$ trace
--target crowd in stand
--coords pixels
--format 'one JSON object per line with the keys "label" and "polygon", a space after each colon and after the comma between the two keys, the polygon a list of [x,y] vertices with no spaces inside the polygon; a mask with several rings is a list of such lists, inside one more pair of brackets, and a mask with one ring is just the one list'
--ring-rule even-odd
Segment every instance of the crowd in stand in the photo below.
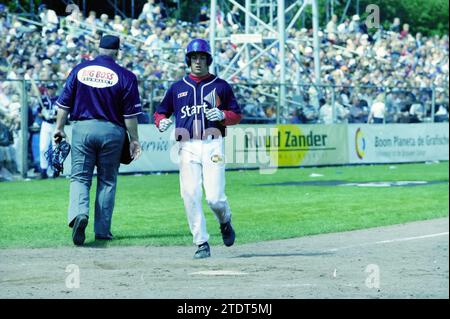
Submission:
{"label": "crowd in stand", "polygon": [[[393,21],[389,30],[380,29],[374,34],[368,34],[365,23],[355,15],[341,24],[335,15],[320,32],[321,87],[315,85],[312,30],[292,28],[285,34],[288,47],[286,51],[286,96],[277,115],[279,87],[276,83],[280,73],[279,50],[277,45],[243,71],[235,74],[260,52],[251,47],[248,58],[245,54],[233,60],[240,47],[229,40],[216,43],[215,63],[219,72],[228,67],[228,80],[235,85],[238,99],[243,108],[245,123],[274,123],[278,117],[280,123],[293,123],[374,122],[401,123],[431,121],[448,121],[449,52],[448,35],[424,37],[419,33],[411,34],[409,24],[402,24],[398,18]],[[140,91],[147,113],[140,121],[145,123],[150,121],[153,109],[161,99],[169,82],[179,78],[188,71],[184,62],[184,49],[190,40],[197,37],[209,39],[209,10],[204,6],[198,14],[198,23],[188,23],[169,18],[164,6],[148,0],[137,19],[124,19],[119,16],[110,17],[104,13],[91,11],[85,18],[78,9],[61,18],[51,9],[42,4],[39,8],[39,25],[25,22],[16,15],[9,13],[4,5],[0,5],[0,96],[0,120],[16,132],[20,126],[20,110],[23,90],[21,84],[10,80],[27,80],[28,103],[32,110],[36,108],[39,95],[45,92],[45,81],[53,81],[62,84],[73,66],[85,59],[92,59],[96,54],[96,47],[102,33],[117,32],[123,38],[119,63],[133,71],[140,80]],[[226,14],[218,7],[215,20],[218,37],[243,32],[243,14],[235,6]],[[269,31],[262,31],[263,37],[276,37]],[[264,40],[264,46],[272,44],[271,40]]]}
{"label": "crowd in stand", "polygon": [[[399,19],[395,19],[389,31],[380,29],[375,35],[369,35],[363,23],[356,14],[339,25],[335,15],[319,35],[321,39],[321,84],[336,86],[336,90],[311,86],[315,82],[313,61],[312,30],[292,28],[286,35],[288,45],[286,65],[288,70],[286,80],[291,86],[287,88],[286,102],[282,104],[288,112],[280,114],[283,122],[296,121],[304,122],[304,106],[311,102],[316,111],[317,121],[325,123],[329,120],[326,109],[321,111],[321,98],[329,105],[332,99],[344,109],[338,112],[338,121],[346,119],[352,120],[351,106],[362,105],[368,117],[372,103],[384,87],[387,121],[406,121],[403,115],[412,104],[421,104],[425,110],[424,118],[431,115],[431,87],[436,86],[437,113],[448,93],[448,36],[424,38],[420,33],[410,35],[408,23],[401,27]],[[8,79],[64,80],[74,65],[85,59],[92,59],[96,53],[96,43],[103,32],[113,31],[122,34],[124,42],[120,63],[131,70],[142,80],[171,81],[186,73],[183,50],[190,39],[197,37],[208,38],[209,20],[207,8],[203,8],[199,15],[199,23],[180,22],[169,18],[163,6],[148,0],[137,19],[123,19],[118,15],[112,18],[92,11],[84,18],[80,11],[73,10],[66,18],[58,17],[53,10],[41,5],[39,16],[43,28],[21,22],[15,15],[2,15],[0,22],[0,33],[7,35],[0,40],[0,77]],[[277,81],[280,71],[278,46],[274,46],[268,54],[255,61],[248,72],[244,71],[228,79],[235,83],[252,82],[251,89],[240,88],[238,92],[245,104],[245,111],[247,116],[272,118],[276,116],[274,109],[279,89],[278,85],[265,85]],[[238,8],[234,7],[226,15],[217,7],[216,25],[219,35],[225,36],[243,31]],[[238,46],[229,41],[223,41],[217,45],[216,65],[219,71],[225,69],[237,54]],[[153,98],[155,103],[162,93],[152,86],[152,93],[148,84],[141,80],[141,93],[148,102]],[[243,53],[227,74],[246,65],[246,57]],[[250,49],[250,60],[259,53],[256,49]],[[349,86],[366,86],[367,88],[343,88]],[[263,36],[273,36],[268,30]],[[388,88],[396,88],[400,92],[394,92]],[[6,95],[10,99],[15,95]]]}

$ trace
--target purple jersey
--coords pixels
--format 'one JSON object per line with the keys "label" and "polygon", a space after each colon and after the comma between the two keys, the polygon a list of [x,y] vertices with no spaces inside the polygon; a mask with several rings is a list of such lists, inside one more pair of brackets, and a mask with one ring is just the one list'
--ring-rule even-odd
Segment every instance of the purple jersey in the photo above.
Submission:
{"label": "purple jersey", "polygon": [[95,119],[105,120],[119,125],[125,127],[124,119],[135,117],[142,113],[142,109],[138,90],[137,79],[133,73],[120,66],[109,56],[102,55],[91,61],[87,61],[78,65],[72,70],[67,79],[62,93],[55,104],[60,108],[70,112],[70,119],[74,121],[80,120]]}
{"label": "purple jersey", "polygon": [[55,104],[56,101],[58,97],[56,96],[51,97],[46,94],[44,95],[43,95],[41,99],[42,101],[42,105],[38,105],[37,112],[42,114],[43,116],[42,120],[51,124],[56,123],[56,116],[57,110]]}
{"label": "purple jersey", "polygon": [[[163,114],[168,118],[173,114],[175,115],[175,121],[177,132],[184,131],[189,133],[189,138],[201,139],[212,133],[211,127],[219,130],[221,135],[225,137],[225,126],[221,123],[216,121],[211,122],[206,119],[205,113],[205,109],[216,107],[224,111],[228,110],[240,115],[241,110],[237,102],[231,87],[226,81],[211,74],[211,76],[202,80],[198,83],[188,76],[185,77],[171,86],[155,112]],[[178,141],[181,138],[176,132]]]}

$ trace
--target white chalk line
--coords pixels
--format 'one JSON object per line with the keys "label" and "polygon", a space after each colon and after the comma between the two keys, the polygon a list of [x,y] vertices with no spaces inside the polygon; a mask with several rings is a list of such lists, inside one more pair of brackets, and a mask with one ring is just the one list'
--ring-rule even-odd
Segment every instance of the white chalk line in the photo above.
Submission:
{"label": "white chalk line", "polygon": [[397,242],[409,241],[436,237],[449,235],[449,232],[441,232],[443,233],[438,233],[419,236],[400,238],[379,241],[354,245],[335,248],[326,251],[333,252],[341,250],[358,247],[373,245],[386,244]]}

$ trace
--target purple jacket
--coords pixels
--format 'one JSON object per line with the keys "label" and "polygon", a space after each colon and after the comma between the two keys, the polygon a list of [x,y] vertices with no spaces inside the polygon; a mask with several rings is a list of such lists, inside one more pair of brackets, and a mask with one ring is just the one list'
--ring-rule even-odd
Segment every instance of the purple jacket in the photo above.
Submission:
{"label": "purple jacket", "polygon": [[130,71],[120,66],[110,56],[99,56],[91,61],[86,61],[81,63],[74,68],[69,75],[62,93],[55,104],[60,108],[70,112],[70,119],[74,121],[92,119],[97,119],[109,121],[124,127],[125,126],[124,119],[138,116],[142,111],[136,76]]}

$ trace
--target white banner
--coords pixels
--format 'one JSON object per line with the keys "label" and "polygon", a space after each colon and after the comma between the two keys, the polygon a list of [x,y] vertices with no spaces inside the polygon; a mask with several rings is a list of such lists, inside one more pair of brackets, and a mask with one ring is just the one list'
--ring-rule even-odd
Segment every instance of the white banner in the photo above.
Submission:
{"label": "white banner", "polygon": [[449,160],[449,127],[448,123],[424,123],[422,124],[352,124],[348,125],[348,141],[349,163],[385,163],[445,160]]}
{"label": "white banner", "polygon": [[155,125],[148,125],[139,125],[138,131],[142,149],[142,153],[139,159],[127,165],[121,164],[119,171],[120,173],[141,172],[178,171],[178,144],[174,138],[174,126],[172,125],[170,129],[162,133],[157,129]]}
{"label": "white banner", "polygon": [[262,34],[233,34],[229,37],[231,37],[231,42],[235,44],[246,43],[262,43]]}

